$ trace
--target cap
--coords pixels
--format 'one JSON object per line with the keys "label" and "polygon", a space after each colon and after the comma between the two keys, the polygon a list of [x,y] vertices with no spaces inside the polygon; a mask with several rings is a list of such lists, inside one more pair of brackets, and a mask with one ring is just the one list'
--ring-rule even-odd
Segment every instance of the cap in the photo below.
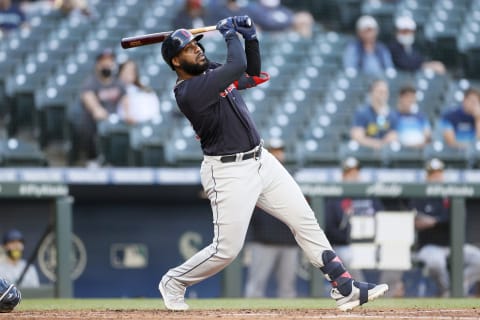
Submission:
{"label": "cap", "polygon": [[97,62],[101,59],[105,57],[112,57],[110,58],[115,59],[115,54],[113,50],[109,48],[105,48],[107,49],[104,49],[100,52],[97,54],[96,58],[96,62]]}
{"label": "cap", "polygon": [[425,167],[426,171],[430,172],[433,171],[439,171],[444,170],[445,167],[444,162],[437,158],[433,158],[429,160],[426,163]]}
{"label": "cap", "polygon": [[165,40],[162,45],[162,54],[163,58],[168,65],[174,70],[173,65],[171,61],[187,44],[194,40],[199,41],[203,36],[202,34],[195,36],[189,31],[185,29],[178,29],[171,33]]}
{"label": "cap", "polygon": [[23,234],[18,230],[16,229],[11,229],[4,234],[3,240],[3,244],[5,244],[12,241],[16,241],[18,240],[23,242],[24,240]]}
{"label": "cap", "polygon": [[395,23],[395,25],[396,29],[401,30],[408,30],[415,31],[416,29],[416,24],[414,20],[409,16],[403,16],[396,18]]}
{"label": "cap", "polygon": [[358,30],[373,29],[378,29],[378,24],[376,20],[371,16],[367,15],[363,15],[365,16],[361,16],[357,21],[356,26],[357,32]]}
{"label": "cap", "polygon": [[347,157],[342,163],[342,170],[345,171],[352,169],[359,169],[360,167],[360,165],[359,160],[353,157]]}

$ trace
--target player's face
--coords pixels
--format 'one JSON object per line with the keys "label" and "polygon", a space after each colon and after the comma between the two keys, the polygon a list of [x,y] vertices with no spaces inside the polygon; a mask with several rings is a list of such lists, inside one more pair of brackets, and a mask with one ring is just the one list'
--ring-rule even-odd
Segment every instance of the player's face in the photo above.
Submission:
{"label": "player's face", "polygon": [[355,168],[351,168],[353,169],[349,169],[343,172],[343,181],[349,182],[353,182],[358,181],[360,176],[360,172],[359,169]]}
{"label": "player's face", "polygon": [[444,175],[443,170],[432,170],[434,171],[430,171],[427,175],[427,180],[430,182],[443,182],[443,179]]}
{"label": "player's face", "polygon": [[208,69],[209,62],[204,53],[196,41],[193,41],[183,48],[178,57],[179,67],[189,74],[194,75],[198,75],[202,73]]}

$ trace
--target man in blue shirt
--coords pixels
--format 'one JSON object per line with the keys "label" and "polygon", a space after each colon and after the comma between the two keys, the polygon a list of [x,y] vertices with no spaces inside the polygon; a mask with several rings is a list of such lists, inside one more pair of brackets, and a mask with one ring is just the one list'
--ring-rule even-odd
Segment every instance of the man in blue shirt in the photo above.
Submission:
{"label": "man in blue shirt", "polygon": [[376,76],[381,76],[389,69],[394,70],[391,54],[386,46],[377,40],[378,30],[378,25],[375,19],[370,16],[363,16],[358,19],[356,26],[357,34],[357,39],[356,39],[348,44],[344,52],[343,59],[343,65],[346,70],[356,70],[356,71],[367,75]]}
{"label": "man in blue shirt", "polygon": [[415,20],[408,16],[400,16],[395,21],[395,26],[396,30],[395,37],[389,44],[389,49],[391,53],[393,62],[396,68],[399,70],[411,72],[415,72],[421,69],[430,69],[440,74],[444,74],[446,71],[445,67],[441,61],[425,61],[425,58],[421,52],[414,46],[416,26]]}
{"label": "man in blue shirt", "polygon": [[404,86],[399,90],[398,109],[394,113],[395,117],[397,118],[395,131],[396,130],[400,144],[409,147],[423,148],[430,140],[431,136],[431,127],[427,117],[425,114],[418,110],[418,106],[416,103],[416,89],[411,86]]}
{"label": "man in blue shirt", "polygon": [[387,83],[383,80],[376,80],[371,85],[369,93],[369,104],[359,109],[354,115],[353,126],[351,130],[351,139],[355,140],[361,145],[375,149],[379,149],[391,142],[397,140],[397,134],[395,130],[396,126],[396,118],[389,109],[388,104],[389,91]]}
{"label": "man in blue shirt", "polygon": [[3,33],[7,33],[24,25],[26,20],[25,14],[22,12],[18,5],[13,5],[10,0],[0,0],[0,38]]}
{"label": "man in blue shirt", "polygon": [[462,148],[466,147],[480,137],[480,93],[477,89],[470,88],[465,91],[463,101],[461,105],[443,113],[441,119],[441,124],[444,140],[449,146]]}

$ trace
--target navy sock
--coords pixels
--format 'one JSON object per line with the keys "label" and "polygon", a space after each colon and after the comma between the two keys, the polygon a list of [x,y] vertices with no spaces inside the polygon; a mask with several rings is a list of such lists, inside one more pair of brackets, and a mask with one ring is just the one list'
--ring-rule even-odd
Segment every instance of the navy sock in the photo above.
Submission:
{"label": "navy sock", "polygon": [[338,256],[331,250],[327,250],[322,253],[322,258],[324,266],[320,268],[324,274],[327,280],[329,280],[333,288],[337,288],[340,293],[345,296],[351,295],[352,288],[352,284],[353,280],[350,274],[346,270],[342,262]]}

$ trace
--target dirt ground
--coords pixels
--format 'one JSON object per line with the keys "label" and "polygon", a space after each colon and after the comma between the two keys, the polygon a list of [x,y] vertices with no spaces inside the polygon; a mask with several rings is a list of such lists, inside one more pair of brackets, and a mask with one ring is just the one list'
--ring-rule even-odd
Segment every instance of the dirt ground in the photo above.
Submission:
{"label": "dirt ground", "polygon": [[74,320],[135,319],[136,320],[207,320],[214,319],[249,320],[283,320],[287,319],[291,320],[316,319],[344,319],[348,320],[367,319],[393,319],[397,320],[408,319],[428,319],[463,320],[480,319],[480,303],[478,308],[452,310],[454,309],[434,309],[430,310],[420,309],[389,309],[361,310],[350,312],[342,312],[335,309],[283,310],[204,310],[181,312],[173,312],[162,310],[139,310],[77,311],[17,311],[7,314],[0,314],[0,320],[8,319],[23,320],[21,319],[38,320],[57,319]]}

